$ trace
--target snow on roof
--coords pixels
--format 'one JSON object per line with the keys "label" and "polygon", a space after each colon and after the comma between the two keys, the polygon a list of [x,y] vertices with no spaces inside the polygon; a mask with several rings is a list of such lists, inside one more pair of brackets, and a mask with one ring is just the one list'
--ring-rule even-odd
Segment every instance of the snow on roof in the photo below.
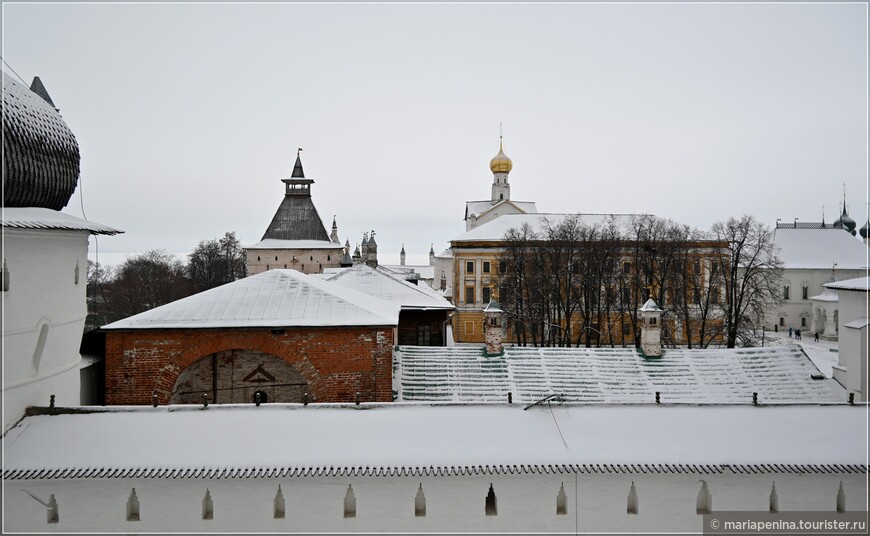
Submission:
{"label": "snow on roof", "polygon": [[246,246],[246,249],[335,249],[333,250],[343,249],[343,245],[328,241],[314,240],[294,240],[272,239],[265,239],[253,245]]}
{"label": "snow on roof", "polygon": [[837,303],[839,299],[837,292],[826,287],[819,295],[809,297],[809,299],[815,301]]}
{"label": "snow on roof", "polygon": [[399,306],[404,309],[446,309],[453,310],[454,306],[439,296],[424,290],[427,285],[414,285],[398,278],[379,268],[375,269],[363,264],[358,264],[343,271],[329,278],[327,282],[352,289]]}
{"label": "snow on roof", "polygon": [[21,208],[9,207],[3,207],[2,226],[8,228],[39,229],[88,231],[94,234],[113,235],[125,232],[109,226],[79,218],[71,215],[47,208],[25,207]]}
{"label": "snow on roof", "polygon": [[398,307],[394,305],[342,286],[311,277],[294,270],[274,269],[229,283],[173,302],[107,325],[102,329],[163,329],[241,327],[261,327],[398,325]]}
{"label": "snow on roof", "polygon": [[774,243],[778,256],[783,262],[785,268],[798,269],[831,269],[835,261],[838,269],[863,269],[868,267],[868,247],[844,230],[837,228],[813,229],[793,229],[779,227],[774,232]]}
{"label": "snow on roof", "polygon": [[870,319],[866,318],[860,318],[844,324],[845,327],[850,328],[857,329],[861,329],[869,325],[870,325]]}
{"label": "snow on roof", "polygon": [[[44,479],[57,470],[109,478],[134,469],[140,477],[162,475],[174,470],[194,470],[203,476],[216,470],[239,469],[247,476],[266,476],[260,471],[323,471],[357,469],[361,472],[388,470],[419,470],[510,467],[522,472],[527,468],[559,464],[866,464],[866,409],[847,406],[735,407],[603,406],[592,407],[542,404],[524,411],[522,405],[429,406],[393,404],[351,406],[282,404],[211,406],[192,406],[96,408],[94,413],[29,416],[3,436],[4,479],[30,477],[26,472]],[[269,440],[251,442],[251,438],[262,437],[265,430]]]}
{"label": "snow on roof", "polygon": [[733,404],[752,403],[752,392],[757,392],[760,403],[835,403],[846,401],[845,389],[833,380],[815,380],[810,377],[820,371],[799,347],[792,345],[744,349],[666,350],[661,358],[649,359],[641,356],[632,348],[540,348],[507,346],[503,356],[485,357],[481,346],[431,347],[400,346],[394,353],[393,387],[401,401],[496,402],[505,400],[510,391],[515,402],[530,403],[552,394],[561,394],[568,402],[599,403],[655,403],[655,392],[661,392],[661,402]]}
{"label": "snow on roof", "polygon": [[644,304],[639,311],[645,312],[649,312],[662,311],[662,310],[652,298],[649,298]]}
{"label": "snow on roof", "polygon": [[419,275],[421,280],[433,280],[435,273],[435,267],[431,265],[380,265],[378,266],[399,274],[406,274],[415,273]]}
{"label": "snow on roof", "polygon": [[498,203],[494,203],[490,200],[483,200],[481,201],[470,201],[466,202],[466,213],[465,220],[472,216],[478,217],[491,210],[499,206],[509,203],[513,205],[525,213],[532,214],[537,213],[536,202],[529,202],[506,200],[500,200]]}
{"label": "snow on roof", "polygon": [[522,225],[527,223],[536,231],[543,230],[545,222],[549,221],[550,225],[556,225],[566,218],[572,216],[579,216],[584,223],[591,224],[603,224],[607,218],[612,217],[621,225],[627,225],[633,215],[629,214],[581,214],[555,213],[536,213],[534,214],[510,214],[504,215],[468,231],[453,239],[454,242],[502,240],[506,232],[511,229],[519,229]]}
{"label": "snow on roof", "polygon": [[823,286],[829,289],[853,291],[866,291],[870,290],[870,276],[856,278],[842,281],[835,281],[823,284]]}

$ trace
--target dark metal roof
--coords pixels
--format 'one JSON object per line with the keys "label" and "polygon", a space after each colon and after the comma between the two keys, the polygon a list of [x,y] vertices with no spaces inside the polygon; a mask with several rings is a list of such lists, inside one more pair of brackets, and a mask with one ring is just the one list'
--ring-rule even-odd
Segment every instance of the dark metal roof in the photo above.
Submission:
{"label": "dark metal roof", "polygon": [[4,192],[3,203],[5,207],[36,207],[60,210],[67,204],[77,185],[80,166],[80,153],[75,137],[56,110],[42,83],[35,79],[34,87],[41,90],[40,95],[13,79],[3,72],[3,126]]}
{"label": "dark metal roof", "polygon": [[262,239],[303,240],[320,240],[329,242],[330,238],[319,216],[310,196],[292,195],[286,195],[275,214]]}
{"label": "dark metal roof", "polygon": [[290,178],[305,178],[300,156],[297,152],[297,158]]}
{"label": "dark metal roof", "polygon": [[40,78],[38,76],[33,79],[30,89],[57,110],[57,109]]}

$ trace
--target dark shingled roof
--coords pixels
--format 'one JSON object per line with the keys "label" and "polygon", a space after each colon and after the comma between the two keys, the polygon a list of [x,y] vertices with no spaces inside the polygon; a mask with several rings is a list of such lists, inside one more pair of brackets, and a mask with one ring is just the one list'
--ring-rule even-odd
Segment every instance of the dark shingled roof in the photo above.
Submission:
{"label": "dark shingled roof", "polygon": [[290,179],[282,179],[286,187],[284,199],[275,214],[262,239],[297,240],[317,240],[331,242],[330,237],[326,230],[312,201],[310,191],[313,180],[304,178],[301,160],[298,154],[296,162]]}
{"label": "dark shingled roof", "polygon": [[3,131],[4,187],[3,206],[8,207],[35,207],[59,210],[66,206],[77,185],[80,166],[80,153],[75,137],[56,110],[42,83],[35,79],[33,86],[43,92],[38,94],[3,73]]}

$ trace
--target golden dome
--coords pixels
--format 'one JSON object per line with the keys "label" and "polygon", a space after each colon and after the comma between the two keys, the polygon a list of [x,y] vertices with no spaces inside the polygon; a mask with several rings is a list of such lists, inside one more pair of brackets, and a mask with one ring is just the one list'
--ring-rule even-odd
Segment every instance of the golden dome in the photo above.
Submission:
{"label": "golden dome", "polygon": [[512,168],[512,162],[510,158],[506,156],[503,150],[501,136],[500,138],[499,151],[497,155],[493,157],[490,163],[490,168],[493,173],[509,173]]}

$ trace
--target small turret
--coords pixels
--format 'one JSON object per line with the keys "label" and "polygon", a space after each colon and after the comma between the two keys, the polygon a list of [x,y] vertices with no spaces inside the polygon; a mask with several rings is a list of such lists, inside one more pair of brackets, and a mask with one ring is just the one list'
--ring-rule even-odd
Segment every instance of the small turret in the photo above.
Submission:
{"label": "small turret", "polygon": [[[349,240],[346,240],[345,246],[343,250],[343,255],[340,263],[340,267],[344,268],[345,267],[351,267],[354,263],[350,253],[350,249]],[[357,253],[358,256],[358,250]]]}
{"label": "small turret", "polygon": [[406,253],[404,248],[404,244],[402,244],[402,247],[400,253],[400,265],[405,267],[406,263]]}
{"label": "small turret", "polygon": [[337,225],[336,221],[336,217],[334,214],[333,218],[332,227],[330,237],[330,239],[333,243],[340,244],[340,238],[339,240]]}
{"label": "small turret", "polygon": [[641,349],[644,355],[648,357],[661,357],[662,353],[661,336],[661,316],[663,312],[653,299],[649,299],[639,310],[641,319]]}
{"label": "small turret", "polygon": [[431,246],[430,244],[429,259],[429,265],[434,267],[435,263],[435,259],[434,244],[432,244]]}
{"label": "small turret", "polygon": [[366,264],[375,269],[378,265],[377,250],[377,244],[375,240],[375,232],[376,231],[372,230],[368,243],[366,260]]}

